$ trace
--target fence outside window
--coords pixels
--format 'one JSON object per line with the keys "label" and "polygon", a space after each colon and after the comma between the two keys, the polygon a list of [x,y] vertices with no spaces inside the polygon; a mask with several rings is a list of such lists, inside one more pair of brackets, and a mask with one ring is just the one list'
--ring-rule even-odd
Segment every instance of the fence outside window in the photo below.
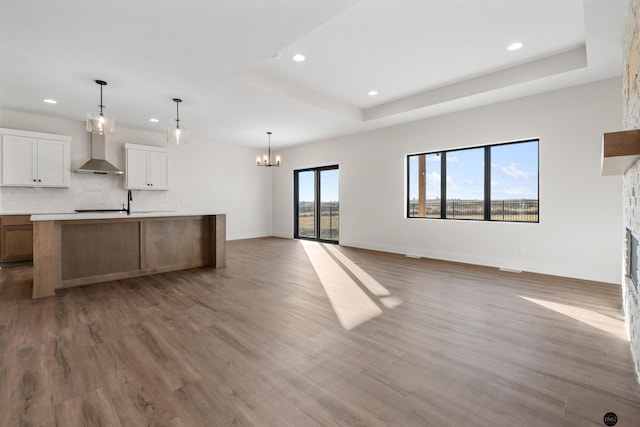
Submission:
{"label": "fence outside window", "polygon": [[[523,199],[521,200],[495,200],[491,201],[491,208],[490,220],[499,221],[528,222],[538,222],[538,200]],[[481,200],[449,200],[447,203],[446,217],[453,219],[465,219],[484,220],[484,202]],[[426,200],[425,205],[425,218],[441,218],[441,200]],[[419,208],[417,200],[410,200],[409,217],[419,218]]]}

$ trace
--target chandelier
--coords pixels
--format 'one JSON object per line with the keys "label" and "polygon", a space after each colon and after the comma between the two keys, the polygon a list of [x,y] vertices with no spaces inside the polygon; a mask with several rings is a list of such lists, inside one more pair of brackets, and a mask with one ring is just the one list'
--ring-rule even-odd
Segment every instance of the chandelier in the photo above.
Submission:
{"label": "chandelier", "polygon": [[262,156],[258,156],[256,160],[256,166],[275,167],[279,167],[281,163],[280,155],[275,155],[275,162],[272,162],[271,158],[270,139],[273,132],[265,132],[268,136],[268,152]]}

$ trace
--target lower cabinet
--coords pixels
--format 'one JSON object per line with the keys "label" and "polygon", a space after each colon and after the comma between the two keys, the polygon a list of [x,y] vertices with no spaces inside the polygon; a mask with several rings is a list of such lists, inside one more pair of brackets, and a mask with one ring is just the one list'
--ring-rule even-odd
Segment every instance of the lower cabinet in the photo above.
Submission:
{"label": "lower cabinet", "polygon": [[29,215],[4,215],[0,217],[0,262],[8,261],[31,260],[33,257],[33,228]]}

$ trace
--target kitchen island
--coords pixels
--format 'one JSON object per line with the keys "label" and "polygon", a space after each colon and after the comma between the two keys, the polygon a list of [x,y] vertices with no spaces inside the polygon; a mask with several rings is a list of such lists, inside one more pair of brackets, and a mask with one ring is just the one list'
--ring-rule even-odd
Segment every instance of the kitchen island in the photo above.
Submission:
{"label": "kitchen island", "polygon": [[33,231],[33,298],[54,296],[57,289],[165,272],[206,266],[220,268],[226,266],[226,214],[187,214],[172,212],[132,212],[129,216],[125,213],[85,213],[50,215],[32,215]]}

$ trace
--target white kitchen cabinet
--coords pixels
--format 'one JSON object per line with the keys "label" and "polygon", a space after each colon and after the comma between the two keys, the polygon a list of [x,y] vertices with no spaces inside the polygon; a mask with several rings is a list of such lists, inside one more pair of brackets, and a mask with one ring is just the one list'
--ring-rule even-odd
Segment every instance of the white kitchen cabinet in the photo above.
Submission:
{"label": "white kitchen cabinet", "polygon": [[1,180],[1,186],[47,187],[69,187],[70,179],[70,145],[71,137],[59,135],[9,129],[0,129],[1,142],[2,146],[0,150]]}
{"label": "white kitchen cabinet", "polygon": [[161,147],[147,146],[127,143],[124,147],[125,151],[125,159],[126,189],[139,190],[169,190],[169,151]]}

